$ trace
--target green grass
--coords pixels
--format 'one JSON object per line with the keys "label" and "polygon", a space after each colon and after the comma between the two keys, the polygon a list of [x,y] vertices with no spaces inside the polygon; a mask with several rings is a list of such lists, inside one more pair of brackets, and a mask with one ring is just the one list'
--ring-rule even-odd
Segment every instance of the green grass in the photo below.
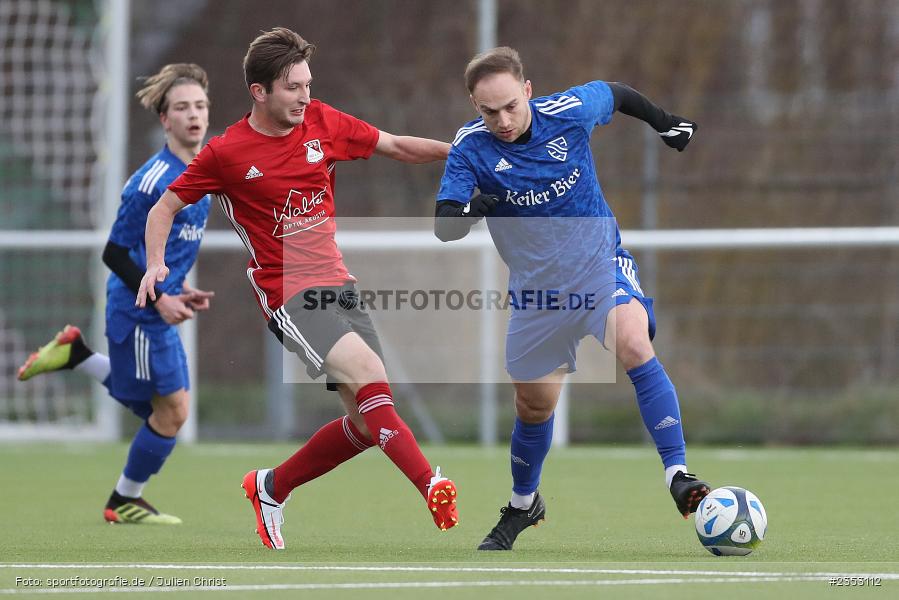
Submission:
{"label": "green grass", "polygon": [[[261,597],[262,592],[236,586],[322,584],[322,588],[267,588],[265,598],[312,597],[420,598],[424,595],[452,593],[453,598],[640,598],[782,597],[817,598],[830,594],[895,593],[899,588],[899,450],[801,449],[690,449],[690,466],[715,485],[740,485],[754,491],[766,506],[770,521],[769,536],[754,554],[741,558],[714,558],[698,544],[692,522],[680,519],[664,486],[656,454],[646,447],[578,447],[553,451],[545,467],[542,491],[547,500],[548,520],[540,527],[523,533],[512,553],[478,553],[473,549],[498,518],[498,508],[507,501],[510,485],[507,450],[470,447],[429,447],[425,453],[455,480],[460,490],[461,526],[442,534],[434,528],[421,499],[382,454],[373,450],[296,491],[285,512],[285,552],[263,549],[255,533],[251,509],[238,485],[248,469],[276,464],[295,449],[290,445],[204,445],[180,447],[147,491],[148,500],[185,520],[181,527],[109,526],[102,521],[101,508],[118,475],[126,450],[125,445],[9,445],[0,445],[0,464],[6,465],[0,545],[0,594],[47,590],[48,577],[107,577],[226,578],[228,597]],[[800,582],[779,574],[770,582],[742,573],[891,573],[878,592],[831,587],[823,576]],[[16,577],[42,578],[41,588],[16,587]],[[208,597],[210,593],[180,586],[176,597]],[[162,595],[144,591],[139,597]]]}

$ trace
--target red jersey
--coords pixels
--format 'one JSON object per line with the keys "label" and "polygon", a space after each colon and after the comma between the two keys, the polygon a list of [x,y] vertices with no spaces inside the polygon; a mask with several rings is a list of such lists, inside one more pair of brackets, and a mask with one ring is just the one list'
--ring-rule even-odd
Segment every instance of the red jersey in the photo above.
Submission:
{"label": "red jersey", "polygon": [[317,286],[339,286],[355,279],[347,270],[335,241],[334,198],[334,170],[336,162],[371,157],[378,139],[378,128],[313,99],[306,109],[303,123],[284,137],[267,136],[252,129],[247,116],[227,129],[224,134],[211,139],[185,170],[168,188],[183,202],[193,204],[208,194],[213,194],[250,253],[247,274],[267,319],[290,298],[305,289]]}

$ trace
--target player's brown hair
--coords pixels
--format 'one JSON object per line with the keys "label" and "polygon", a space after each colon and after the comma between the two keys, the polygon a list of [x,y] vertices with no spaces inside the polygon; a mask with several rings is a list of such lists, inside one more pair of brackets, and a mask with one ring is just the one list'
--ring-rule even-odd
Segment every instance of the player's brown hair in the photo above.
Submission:
{"label": "player's brown hair", "polygon": [[501,73],[508,73],[523,83],[524,82],[523,65],[517,51],[507,46],[503,46],[486,51],[475,56],[468,64],[465,70],[464,77],[467,88],[470,94],[479,81],[490,75]]}
{"label": "player's brown hair", "polygon": [[168,108],[168,101],[167,94],[174,86],[191,83],[199,85],[208,95],[208,77],[204,69],[194,63],[174,63],[165,65],[157,74],[142,78],[144,85],[136,94],[136,96],[144,108],[155,111],[158,115],[164,114]]}
{"label": "player's brown hair", "polygon": [[268,93],[272,91],[272,85],[275,80],[285,76],[288,70],[295,64],[305,61],[309,61],[315,50],[315,45],[308,42],[297,33],[287,28],[278,27],[268,31],[264,31],[252,41],[244,58],[243,65],[247,87],[254,83],[262,84]]}

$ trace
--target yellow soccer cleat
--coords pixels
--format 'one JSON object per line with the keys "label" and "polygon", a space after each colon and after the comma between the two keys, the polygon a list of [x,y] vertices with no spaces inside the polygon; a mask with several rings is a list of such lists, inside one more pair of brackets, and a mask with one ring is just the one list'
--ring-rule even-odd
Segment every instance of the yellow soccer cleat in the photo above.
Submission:
{"label": "yellow soccer cleat", "polygon": [[68,366],[71,359],[73,342],[83,344],[80,330],[77,326],[67,325],[62,331],[58,332],[54,339],[29,356],[25,363],[18,369],[17,378],[21,381],[26,381],[38,374],[58,370]]}
{"label": "yellow soccer cleat", "polygon": [[181,519],[175,516],[159,512],[152,505],[142,498],[127,498],[114,491],[110,497],[104,510],[104,519],[111,524],[144,524],[167,525],[178,525],[182,523]]}

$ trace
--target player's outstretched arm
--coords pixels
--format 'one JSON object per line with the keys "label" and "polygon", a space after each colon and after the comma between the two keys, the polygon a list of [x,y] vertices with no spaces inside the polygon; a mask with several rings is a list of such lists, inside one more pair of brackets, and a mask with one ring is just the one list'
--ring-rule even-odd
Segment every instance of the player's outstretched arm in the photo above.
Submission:
{"label": "player's outstretched arm", "polygon": [[449,200],[442,200],[437,203],[435,215],[435,235],[442,241],[446,242],[461,239],[468,234],[472,226],[482,218],[488,215],[493,208],[498,202],[498,198],[494,195],[479,194],[466,203]]}
{"label": "player's outstretched arm", "polygon": [[608,84],[612,91],[615,109],[622,113],[645,121],[657,131],[666,145],[683,152],[698,127],[696,123],[688,119],[670,114],[650,101],[649,99],[625,84],[614,82]]}
{"label": "player's outstretched arm", "polygon": [[142,308],[146,306],[147,299],[156,300],[155,283],[164,281],[169,272],[164,261],[166,241],[171,230],[175,215],[186,206],[173,192],[167,190],[148,213],[145,235],[145,241],[147,257],[147,269],[141,281],[137,294],[135,304]]}
{"label": "player's outstretched arm", "polygon": [[396,136],[383,131],[379,131],[379,138],[375,148],[375,153],[390,158],[404,162],[417,164],[445,160],[448,155],[450,147],[448,143],[430,139],[407,136]]}

